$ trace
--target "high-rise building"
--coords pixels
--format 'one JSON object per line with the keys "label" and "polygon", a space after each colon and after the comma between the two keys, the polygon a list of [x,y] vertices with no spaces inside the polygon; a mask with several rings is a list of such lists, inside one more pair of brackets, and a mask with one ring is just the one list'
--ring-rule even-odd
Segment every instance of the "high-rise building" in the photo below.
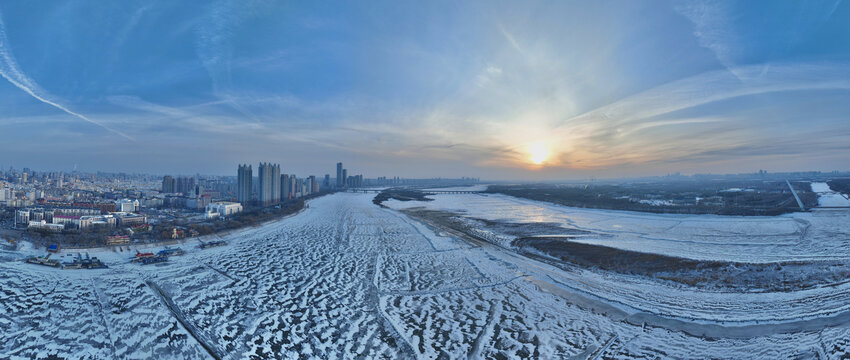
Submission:
{"label": "high-rise building", "polygon": [[354,175],[347,177],[346,182],[346,186],[350,188],[359,188],[363,186],[363,176],[362,174],[360,175]]}
{"label": "high-rise building", "polygon": [[264,163],[260,163],[258,170],[259,185],[258,200],[260,202],[264,205],[274,204],[280,201],[280,167],[278,164]]}
{"label": "high-rise building", "polygon": [[303,179],[295,178],[295,193],[296,197],[300,197],[304,196],[304,184]]}
{"label": "high-rise building", "polygon": [[252,199],[252,180],[253,174],[252,169],[250,163],[245,165],[238,165],[238,170],[237,200],[244,205],[250,203]]}
{"label": "high-rise building", "polygon": [[324,176],[324,180],[322,186],[327,189],[330,188],[330,176],[329,174],[325,174]]}
{"label": "high-rise building", "polygon": [[162,187],[161,192],[164,193],[174,193],[176,184],[175,179],[171,176],[164,176],[162,182]]}
{"label": "high-rise building", "polygon": [[312,175],[310,177],[309,175],[310,185],[310,193],[318,193],[319,191],[319,186],[317,181],[316,176]]}
{"label": "high-rise building", "polygon": [[342,169],[340,187],[346,187],[347,183],[346,183],[348,176],[348,174],[347,169]]}
{"label": "high-rise building", "polygon": [[280,191],[282,201],[290,200],[291,198],[291,190],[290,179],[288,174],[282,174],[280,178],[280,182],[281,192]]}
{"label": "high-rise building", "polygon": [[343,187],[344,176],[343,175],[343,164],[344,163],[340,162],[336,164],[336,187],[339,188]]}
{"label": "high-rise building", "polygon": [[185,195],[190,196],[194,194],[195,188],[195,181],[194,177],[177,177],[176,180],[176,184],[173,192],[181,193]]}

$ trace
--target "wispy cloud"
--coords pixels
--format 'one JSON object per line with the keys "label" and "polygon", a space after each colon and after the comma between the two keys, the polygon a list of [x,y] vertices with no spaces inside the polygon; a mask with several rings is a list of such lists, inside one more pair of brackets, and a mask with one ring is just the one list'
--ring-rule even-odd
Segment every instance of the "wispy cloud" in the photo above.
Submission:
{"label": "wispy cloud", "polygon": [[9,43],[1,13],[0,14],[0,75],[8,81],[40,102],[47,104],[68,114],[82,120],[95,125],[132,141],[135,141],[135,139],[121,132],[108,127],[103,124],[77,112],[71,110],[62,104],[46,91],[40,88],[37,83],[21,71],[9,47]]}
{"label": "wispy cloud", "polygon": [[[753,80],[741,82],[724,71],[709,72],[663,85],[626,98],[581,115],[565,120],[551,132],[568,144],[560,149],[568,158],[581,159],[582,163],[602,167],[637,161],[664,158],[674,161],[677,156],[689,156],[689,152],[700,152],[703,145],[715,150],[739,146],[723,133],[723,129],[738,129],[743,125],[745,129],[754,130],[763,124],[753,119],[746,123],[733,124],[722,119],[731,119],[730,114],[704,113],[705,118],[689,118],[685,115],[677,116],[673,114],[715,102],[755,95],[794,91],[835,90],[850,90],[850,66],[839,64],[822,64],[795,63],[791,64],[773,64],[768,72],[759,77],[754,75],[764,72],[761,65],[734,68],[735,72]],[[664,139],[678,144],[689,144],[676,153],[653,144],[661,139],[650,134],[636,135],[647,130],[657,130],[662,127],[679,127],[674,133],[678,139]],[[703,133],[704,127],[692,125],[711,126],[712,131]],[[710,140],[705,144],[700,144],[701,140]],[[664,116],[672,117],[668,119],[658,119]]]}
{"label": "wispy cloud", "polygon": [[261,7],[268,2],[261,0],[240,1],[232,0],[218,0],[210,3],[205,15],[206,19],[198,23],[195,47],[199,58],[204,65],[211,79],[213,93],[220,99],[247,118],[256,121],[258,116],[238,102],[232,92],[233,51],[232,40],[237,27],[247,18],[256,15]]}
{"label": "wispy cloud", "polygon": [[526,54],[525,53],[519,43],[511,33],[507,31],[503,25],[499,24],[499,29],[502,34],[505,38],[511,45],[516,51],[522,54]]}
{"label": "wispy cloud", "polygon": [[[676,2],[675,10],[689,20],[694,26],[693,33],[700,45],[712,51],[720,63],[736,77],[749,76],[757,76],[762,73],[738,73],[739,66],[762,60],[766,57],[776,57],[801,41],[810,33],[829,20],[840,4],[842,0],[818,0],[801,3],[778,3],[768,7],[758,6],[759,11],[756,15],[744,13],[746,7],[751,4],[727,0],[712,0],[706,1],[687,0]],[[759,22],[755,24],[749,16],[758,16]]]}
{"label": "wispy cloud", "polygon": [[[0,105],[9,107],[3,129],[36,136],[56,151],[64,129],[82,120],[141,138],[151,153],[151,169],[166,161],[181,169],[200,158],[207,163],[278,155],[280,161],[332,162],[349,156],[401,174],[448,173],[444,163],[500,177],[565,176],[655,166],[690,162],[751,159],[773,152],[811,155],[842,151],[850,125],[841,122],[849,108],[841,103],[850,88],[846,41],[837,31],[847,11],[838,1],[765,4],[726,1],[590,3],[555,2],[466,4],[446,7],[439,4],[399,3],[364,7],[255,0],[213,0],[201,4],[161,1],[106,7],[84,0],[51,12],[55,21],[34,21],[46,5],[2,7],[16,27],[8,32],[18,56],[16,60],[0,22],[0,75],[16,86],[1,91],[22,92],[63,112],[49,110],[60,123],[49,133],[41,130],[45,116],[36,125],[20,126],[29,113],[17,110],[14,97],[0,98]],[[528,172],[530,144],[545,145],[552,155],[536,173]],[[825,141],[794,141],[793,133],[823,137]],[[97,127],[76,126],[78,134],[101,132]],[[807,132],[803,122],[835,135]],[[74,102],[58,88],[73,88]],[[24,54],[44,54],[32,64]],[[224,148],[221,161],[207,156]],[[15,148],[9,141],[0,144],[0,150]],[[90,15],[92,6],[103,11]]]}
{"label": "wispy cloud", "polygon": [[[521,101],[506,104],[522,109],[516,113],[490,114],[483,108],[477,115],[463,116],[477,113],[468,107],[458,114],[452,102],[420,116],[406,126],[408,134],[401,132],[396,135],[420,149],[420,156],[438,155],[446,150],[445,144],[462,143],[466,146],[450,148],[455,155],[462,154],[481,165],[523,168],[529,167],[527,148],[529,143],[544,142],[553,154],[546,164],[550,167],[568,169],[600,169],[632,164],[666,162],[674,163],[681,159],[696,158],[698,154],[733,154],[726,149],[771,149],[762,142],[783,141],[794,135],[774,132],[770,129],[760,129],[768,124],[759,118],[771,116],[770,110],[761,110],[742,122],[736,112],[747,108],[746,103],[723,109],[701,109],[710,104],[755,96],[768,96],[786,92],[841,91],[850,90],[850,65],[838,63],[779,63],[766,67],[759,65],[734,68],[735,72],[750,80],[742,81],[726,70],[712,71],[661,85],[576,116],[571,116],[558,98],[548,102],[525,103]],[[801,151],[806,151],[807,142],[799,142],[796,148]],[[505,106],[491,101],[480,106]],[[752,156],[750,152],[741,151],[739,157]]]}

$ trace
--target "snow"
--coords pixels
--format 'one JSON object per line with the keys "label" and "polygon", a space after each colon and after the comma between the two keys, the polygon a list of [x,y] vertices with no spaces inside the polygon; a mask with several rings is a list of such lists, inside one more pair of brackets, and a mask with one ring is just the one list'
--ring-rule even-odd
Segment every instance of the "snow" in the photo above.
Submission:
{"label": "snow", "polygon": [[[103,249],[89,252],[111,266],[101,270],[60,270],[23,263],[25,256],[42,253],[26,244],[22,250],[0,250],[0,358],[160,358],[256,358],[613,358],[738,358],[841,357],[850,349],[847,314],[850,284],[784,293],[723,293],[676,287],[635,277],[574,268],[561,269],[522,256],[502,247],[475,245],[433,230],[395,210],[376,207],[368,194],[339,193],[311,200],[306,210],[287,219],[223,235],[229,246],[201,250],[192,247],[193,242],[179,245],[188,253],[161,265],[141,266],[126,262],[130,254]],[[702,257],[717,251],[759,259],[770,257],[757,252],[778,250],[782,258],[796,258],[807,247],[815,256],[846,257],[846,216],[806,214],[773,218],[686,217],[568,209],[496,195],[438,195],[436,202],[391,203],[393,207],[410,206],[463,209],[472,217],[558,222],[613,234],[615,242],[679,253],[693,245]],[[819,250],[818,240],[834,248],[832,253]]]}
{"label": "snow", "polygon": [[811,182],[812,191],[818,194],[818,201],[820,206],[850,206],[850,199],[845,195],[832,190],[827,183],[821,182]]}
{"label": "snow", "polygon": [[[846,225],[850,220],[850,211],[824,211],[789,214],[773,217],[661,214],[606,210],[574,208],[496,194],[468,194],[464,195],[433,195],[434,202],[386,200],[385,205],[397,209],[421,208],[457,212],[471,218],[522,223],[554,223],[564,227],[605,235],[576,239],[578,241],[609,246],[629,250],[702,260],[722,260],[753,263],[766,262],[835,259],[850,259],[850,228]],[[509,242],[513,238],[501,238],[500,242]],[[492,239],[499,238],[501,234],[491,234]]]}

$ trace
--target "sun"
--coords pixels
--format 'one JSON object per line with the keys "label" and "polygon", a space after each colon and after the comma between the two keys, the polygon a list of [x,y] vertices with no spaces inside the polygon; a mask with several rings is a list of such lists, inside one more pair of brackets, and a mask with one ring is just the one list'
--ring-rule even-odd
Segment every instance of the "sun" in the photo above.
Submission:
{"label": "sun", "polygon": [[550,155],[550,151],[545,143],[540,142],[536,142],[528,145],[528,151],[530,155],[530,160],[533,164],[537,165],[541,165],[547,160]]}

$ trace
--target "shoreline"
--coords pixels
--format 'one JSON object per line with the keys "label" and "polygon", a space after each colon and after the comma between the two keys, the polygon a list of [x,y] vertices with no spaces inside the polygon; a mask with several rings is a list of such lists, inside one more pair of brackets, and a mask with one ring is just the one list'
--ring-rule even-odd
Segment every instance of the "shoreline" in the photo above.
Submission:
{"label": "shoreline", "polygon": [[609,299],[571,286],[558,280],[563,274],[558,272],[563,270],[551,263],[519,253],[505,247],[443,223],[427,216],[404,210],[390,209],[399,213],[432,229],[437,233],[442,232],[452,235],[473,246],[488,249],[505,257],[515,259],[519,258],[524,259],[523,263],[531,267],[535,273],[526,274],[526,279],[544,291],[561,298],[574,305],[635,326],[645,326],[661,328],[670,331],[678,331],[696,337],[746,339],[778,334],[808,331],[825,327],[847,326],[850,322],[850,311],[842,311],[816,316],[769,320],[723,321],[705,319],[692,319],[687,317],[667,315],[639,309],[613,299]]}
{"label": "shoreline", "polygon": [[[170,239],[151,242],[122,244],[118,245],[108,245],[88,247],[70,247],[63,245],[58,253],[64,253],[66,250],[70,252],[96,251],[120,253],[127,251],[131,252],[136,249],[145,249],[153,247],[183,245],[190,243],[193,245],[203,241],[210,241],[216,238],[220,239],[238,232],[260,227],[298,215],[309,208],[309,201],[325,196],[333,194],[336,192],[329,192],[325,193],[321,193],[316,196],[304,198],[301,206],[296,211],[275,217],[258,223],[248,224],[241,227],[230,229],[223,229],[209,234],[178,239]],[[42,249],[42,251],[47,251],[47,245],[36,239],[30,239],[26,238],[26,230],[1,229],[0,232],[0,240],[7,245],[14,247],[13,251],[17,251],[18,244],[25,243],[30,244],[31,250]],[[17,232],[18,236],[14,243],[10,241],[7,237],[3,236],[3,232],[10,232],[8,231]],[[200,223],[200,225],[204,225],[208,223]],[[123,251],[121,248],[127,248]],[[261,210],[265,208],[257,208]]]}

